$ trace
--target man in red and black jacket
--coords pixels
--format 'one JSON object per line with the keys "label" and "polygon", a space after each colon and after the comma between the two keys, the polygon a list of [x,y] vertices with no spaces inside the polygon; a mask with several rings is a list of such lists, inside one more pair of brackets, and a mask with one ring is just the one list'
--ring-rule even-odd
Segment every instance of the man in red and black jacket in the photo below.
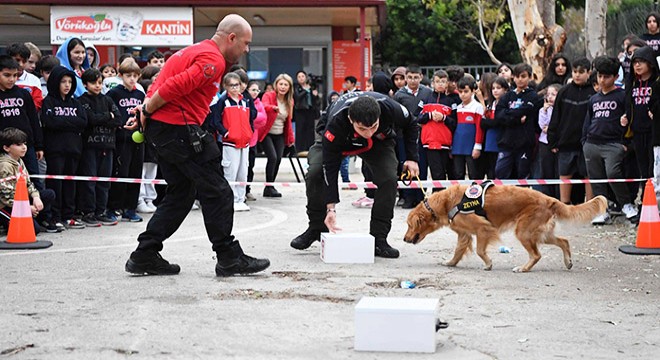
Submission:
{"label": "man in red and black jacket", "polygon": [[[199,128],[209,111],[209,105],[219,88],[227,63],[236,63],[241,56],[249,51],[249,45],[252,39],[252,30],[248,22],[238,15],[229,14],[220,22],[213,37],[178,51],[165,63],[158,78],[150,88],[144,103],[135,108],[141,115],[146,138],[155,148],[159,166],[168,185],[167,194],[150,220],[145,231],[138,236],[139,246],[131,255],[125,266],[126,271],[135,274],[168,275],[179,274],[179,265],[171,264],[160,256],[163,241],[171,236],[185,219],[196,197],[201,203],[205,225],[213,250],[217,253],[216,276],[256,273],[265,269],[271,264],[268,259],[258,259],[245,255],[238,241],[231,235],[233,224],[233,194],[231,188],[223,175],[219,161],[220,152],[213,136]],[[138,128],[135,119],[130,119],[126,126],[130,129]]]}
{"label": "man in red and black jacket", "polygon": [[343,156],[357,155],[362,158],[373,172],[374,182],[378,188],[375,195],[370,224],[370,233],[375,239],[375,255],[387,258],[397,258],[400,252],[387,244],[387,237],[391,228],[397,185],[397,168],[398,162],[395,151],[395,139],[397,131],[402,131],[406,150],[406,160],[403,165],[404,171],[409,169],[413,176],[419,174],[417,145],[419,132],[416,122],[405,107],[385,95],[373,92],[355,92],[343,95],[330,106],[317,129],[322,138],[322,142],[318,142],[310,148],[308,155],[309,170],[306,179],[307,213],[309,220],[308,230],[291,241],[291,247],[301,250],[308,248],[315,241],[320,240],[320,233],[326,231],[337,232],[335,205],[339,202],[338,183],[338,173]]}

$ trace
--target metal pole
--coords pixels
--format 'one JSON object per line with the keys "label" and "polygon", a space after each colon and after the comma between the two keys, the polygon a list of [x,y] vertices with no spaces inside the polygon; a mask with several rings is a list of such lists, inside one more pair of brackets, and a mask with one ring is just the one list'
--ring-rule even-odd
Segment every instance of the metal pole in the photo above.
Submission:
{"label": "metal pole", "polygon": [[360,81],[360,90],[365,90],[366,86],[366,76],[368,72],[367,55],[366,43],[365,39],[366,35],[365,17],[365,7],[360,7],[360,40],[359,38],[360,50],[361,68],[359,77]]}

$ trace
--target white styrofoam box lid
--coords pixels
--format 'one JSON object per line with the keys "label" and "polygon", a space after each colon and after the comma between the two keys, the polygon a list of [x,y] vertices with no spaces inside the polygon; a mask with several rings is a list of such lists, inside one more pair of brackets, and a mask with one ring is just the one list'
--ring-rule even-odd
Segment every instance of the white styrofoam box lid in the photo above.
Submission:
{"label": "white styrofoam box lid", "polygon": [[412,298],[408,297],[404,298],[390,297],[362,297],[361,299],[355,307],[355,312],[384,312],[407,313],[434,313],[439,305],[439,299],[419,298]]}
{"label": "white styrofoam box lid", "polygon": [[366,239],[366,238],[370,239],[374,239],[373,235],[362,233],[321,233],[321,237],[327,239],[327,240],[332,239]]}

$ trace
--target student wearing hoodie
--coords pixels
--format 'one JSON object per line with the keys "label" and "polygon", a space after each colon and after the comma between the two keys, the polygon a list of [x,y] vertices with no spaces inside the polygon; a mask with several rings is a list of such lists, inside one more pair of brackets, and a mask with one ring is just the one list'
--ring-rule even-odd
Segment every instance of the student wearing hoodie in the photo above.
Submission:
{"label": "student wearing hoodie", "polygon": [[640,177],[643,178],[651,178],[653,174],[653,134],[652,130],[653,124],[653,120],[649,115],[649,102],[651,97],[653,84],[656,82],[659,74],[657,62],[655,56],[654,50],[647,46],[635,50],[631,59],[631,74],[626,85],[626,112],[624,121],[628,121],[629,131],[632,131],[632,143],[634,150]]}
{"label": "student wearing hoodie", "polygon": [[[572,61],[572,81],[560,89],[556,97],[547,133],[548,146],[557,156],[559,178],[563,180],[574,178],[583,178],[587,176],[581,142],[582,128],[587,111],[590,97],[596,93],[589,80],[591,73],[591,62],[585,57]],[[567,204],[571,203],[572,184],[560,184],[560,200]],[[587,200],[591,199],[593,196],[590,184],[585,184],[585,188]]]}
{"label": "student wearing hoodie", "polygon": [[98,51],[92,43],[88,42],[84,44],[88,61],[91,68],[99,69],[100,59],[99,53]]}
{"label": "student wearing hoodie", "polygon": [[[108,177],[112,176],[113,156],[115,145],[115,131],[121,124],[121,113],[110,97],[101,94],[102,86],[102,74],[97,68],[90,68],[83,73],[82,80],[87,90],[79,99],[86,112],[88,120],[88,125],[83,133],[83,149],[78,174],[84,176],[91,176]],[[117,220],[112,214],[108,215],[106,211],[110,182],[81,182],[78,187],[79,201],[78,208],[83,214],[82,221],[88,226],[97,227],[103,225],[117,225]]]}
{"label": "student wearing hoodie", "polygon": [[[137,81],[140,75],[140,69],[133,58],[127,58],[121,64],[118,70],[123,83],[111,89],[107,94],[118,107],[121,114],[121,123],[125,124],[133,115],[131,114],[135,107],[139,106],[144,102],[145,94],[137,88]],[[113,175],[117,177],[127,177],[141,179],[144,157],[144,143],[133,142],[132,135],[134,131],[119,127],[116,132],[116,147],[113,162]],[[141,184],[111,183],[108,201],[108,210],[115,213],[110,215],[121,215],[121,221],[140,222],[144,220],[136,212]]]}
{"label": "student wearing hoodie", "polygon": [[16,85],[20,66],[11,56],[5,55],[0,55],[0,130],[11,127],[19,129],[26,133],[27,137],[26,143],[28,148],[24,159],[27,169],[30,173],[37,174],[39,173],[38,159],[43,158],[43,137],[38,115],[35,105],[29,92]]}
{"label": "student wearing hoodie", "polygon": [[[76,76],[73,71],[61,66],[57,66],[52,71],[47,84],[49,92],[44,101],[41,113],[41,120],[44,130],[44,140],[48,174],[55,175],[71,175],[76,173],[82,151],[82,133],[87,125],[87,117],[82,105],[74,96],[77,87]],[[72,229],[80,229],[85,228],[85,224],[74,218],[76,185],[74,181],[66,181],[51,179],[46,181],[46,187],[55,190],[56,198],[52,208],[54,221],[62,228],[62,221],[65,221],[65,227]]]}
{"label": "student wearing hoodie", "polygon": [[85,89],[81,77],[83,73],[86,69],[90,68],[90,64],[88,60],[85,44],[81,39],[74,37],[70,37],[61,45],[56,54],[56,56],[60,61],[60,65],[74,72],[75,77],[74,80],[76,83],[74,97],[78,97],[85,93]]}

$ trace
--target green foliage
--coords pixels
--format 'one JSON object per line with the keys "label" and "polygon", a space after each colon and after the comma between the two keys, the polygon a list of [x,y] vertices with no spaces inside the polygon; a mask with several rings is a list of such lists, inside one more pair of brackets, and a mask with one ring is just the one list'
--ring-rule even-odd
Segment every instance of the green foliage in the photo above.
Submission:
{"label": "green foliage", "polygon": [[627,11],[639,8],[647,9],[653,7],[653,0],[622,0],[619,2],[610,2],[608,5],[608,15]]}
{"label": "green foliage", "polygon": [[[412,63],[423,65],[477,64],[492,64],[486,52],[472,39],[479,36],[475,2],[455,0],[387,0],[387,25],[376,44],[376,49],[382,56],[383,62],[393,65],[402,65]],[[495,35],[496,40],[493,52],[502,61],[515,63],[520,60],[519,51],[507,12],[499,12],[496,6],[487,6],[484,15],[487,25],[499,20],[500,24]],[[500,4],[497,0],[483,0],[491,4]],[[490,30],[485,29],[488,37]]]}

